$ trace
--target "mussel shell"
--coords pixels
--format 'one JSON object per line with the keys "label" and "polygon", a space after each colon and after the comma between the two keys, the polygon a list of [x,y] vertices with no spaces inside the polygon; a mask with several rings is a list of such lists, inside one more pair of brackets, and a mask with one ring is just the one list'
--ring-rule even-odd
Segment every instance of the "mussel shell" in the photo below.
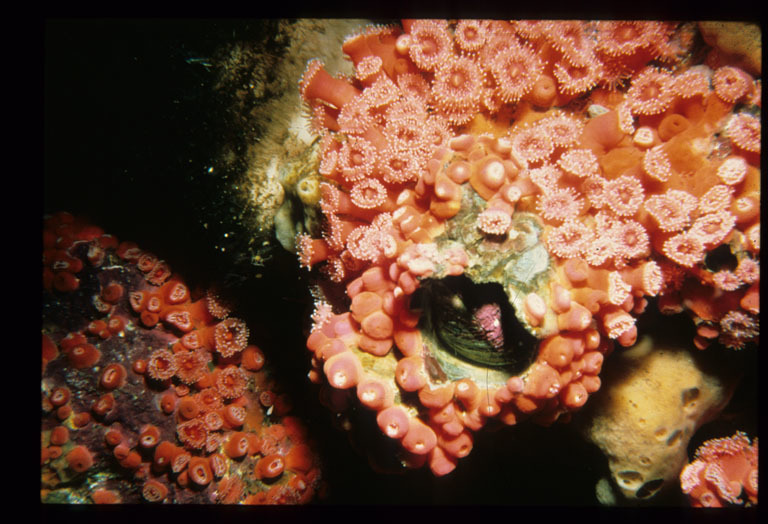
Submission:
{"label": "mussel shell", "polygon": [[[431,330],[443,350],[459,357],[473,364],[496,368],[523,368],[532,361],[538,341],[520,325],[509,302],[500,285],[496,284],[476,284],[464,276],[429,280],[422,282],[423,294],[418,301],[425,314],[422,328]],[[504,335],[504,346],[496,348],[488,338],[488,334],[478,326],[473,314],[481,305],[495,302],[500,306],[502,314],[501,318]]]}

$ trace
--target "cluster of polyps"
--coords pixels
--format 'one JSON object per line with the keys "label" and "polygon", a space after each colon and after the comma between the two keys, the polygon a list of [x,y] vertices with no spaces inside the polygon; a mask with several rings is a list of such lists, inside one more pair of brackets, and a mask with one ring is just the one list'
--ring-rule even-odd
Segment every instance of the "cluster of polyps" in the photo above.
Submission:
{"label": "cluster of polyps", "polygon": [[[614,339],[626,347],[636,340],[635,318],[647,307],[645,296],[659,295],[665,313],[689,307],[700,322],[698,346],[717,336],[736,348],[756,338],[759,237],[759,121],[746,111],[759,96],[759,84],[741,70],[722,66],[714,74],[705,66],[692,67],[680,61],[689,28],[654,22],[532,22],[408,20],[399,27],[374,27],[348,38],[342,48],[356,66],[356,78],[333,78],[317,59],[310,62],[300,84],[302,98],[312,109],[314,130],[321,136],[320,171],[326,178],[321,206],[326,222],[321,238],[302,234],[296,239],[302,265],[319,268],[332,282],[345,285],[350,307],[323,304],[307,344],[314,353],[312,378],[339,390],[356,391],[360,403],[376,411],[383,433],[401,442],[410,465],[428,463],[436,475],[448,474],[472,448],[472,434],[494,416],[511,425],[528,414],[548,423],[579,407],[600,387],[599,370]],[[472,375],[448,377],[434,366],[436,348],[423,336],[419,313],[410,308],[410,299],[424,280],[469,273],[484,262],[455,231],[470,207],[477,213],[475,224],[481,245],[501,245],[521,233],[512,225],[516,216],[535,214],[549,255],[546,283],[524,293],[516,316],[541,340],[535,360],[526,370],[476,384]],[[709,268],[704,263],[708,251],[729,244],[733,267]],[[728,136],[728,153],[714,152],[717,133]],[[654,60],[667,64],[663,69],[649,64]]]}
{"label": "cluster of polyps", "polygon": [[756,505],[758,501],[758,438],[751,443],[746,434],[738,432],[731,437],[713,439],[704,443],[695,453],[695,459],[682,470],[680,477],[682,490],[696,507],[720,507],[728,505],[742,505],[746,502],[750,505]]}
{"label": "cluster of polyps", "polygon": [[[139,502],[138,496],[148,502],[192,502],[301,504],[311,501],[320,483],[319,461],[301,421],[290,415],[291,401],[270,373],[262,350],[249,343],[249,330],[244,321],[230,316],[230,309],[211,291],[199,297],[157,257],[62,212],[46,218],[43,232],[45,308],[53,317],[44,316],[43,353],[43,424],[41,457],[43,496],[63,486],[97,503]],[[123,480],[104,483],[104,478]]]}

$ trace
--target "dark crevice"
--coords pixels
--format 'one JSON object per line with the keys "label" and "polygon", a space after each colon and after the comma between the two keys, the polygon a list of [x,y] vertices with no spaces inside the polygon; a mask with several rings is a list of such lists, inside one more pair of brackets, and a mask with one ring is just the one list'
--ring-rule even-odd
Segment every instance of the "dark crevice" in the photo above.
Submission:
{"label": "dark crevice", "polygon": [[637,498],[642,499],[646,499],[651,497],[658,492],[664,483],[664,479],[655,479],[645,483],[637,490],[636,494]]}
{"label": "dark crevice", "polygon": [[[440,344],[440,348],[472,364],[504,369],[512,373],[518,373],[526,369],[535,356],[538,341],[519,321],[502,286],[497,283],[476,283],[464,275],[447,277],[440,279],[426,279],[411,301],[412,308],[423,310],[421,329],[431,331]],[[493,311],[485,320],[481,320],[481,311]],[[494,325],[493,319],[500,319],[500,325]]]}
{"label": "dark crevice", "polygon": [[737,258],[732,253],[729,244],[723,244],[708,252],[705,259],[705,266],[711,271],[716,272],[722,270],[735,270],[738,264]]}

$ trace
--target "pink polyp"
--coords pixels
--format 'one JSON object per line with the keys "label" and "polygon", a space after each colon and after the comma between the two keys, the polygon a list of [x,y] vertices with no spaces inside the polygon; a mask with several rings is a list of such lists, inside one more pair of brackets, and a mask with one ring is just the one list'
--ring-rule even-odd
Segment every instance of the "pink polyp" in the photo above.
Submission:
{"label": "pink polyp", "polygon": [[345,104],[357,95],[359,91],[344,80],[333,78],[324,68],[322,64],[317,61],[312,61],[308,66],[301,83],[301,91],[302,97],[306,100],[319,99],[329,103],[337,108],[341,108]]}
{"label": "pink polyp", "polygon": [[398,363],[395,372],[395,377],[399,386],[406,391],[416,391],[422,388],[426,383],[426,378],[423,371],[423,361],[420,356],[412,356],[401,359]]}
{"label": "pink polyp", "polygon": [[376,410],[380,410],[386,407],[386,403],[391,403],[388,398],[389,397],[386,385],[381,382],[381,381],[373,379],[366,379],[358,384],[357,389],[357,396],[361,403],[367,407]]}
{"label": "pink polyp", "polygon": [[437,438],[435,433],[432,429],[417,418],[410,418],[409,429],[402,441],[403,447],[407,450],[415,454],[427,454],[437,445]]}
{"label": "pink polyp", "polygon": [[429,454],[429,467],[435,476],[443,476],[448,474],[454,470],[457,462],[455,458],[447,454],[438,446],[435,446]]}
{"label": "pink polyp", "polygon": [[525,309],[531,320],[531,324],[535,326],[539,324],[543,318],[546,312],[546,305],[543,299],[537,293],[531,293],[526,296],[524,303]]}
{"label": "pink polyp", "polygon": [[360,374],[360,363],[356,356],[350,352],[346,352],[335,355],[326,361],[323,367],[323,370],[330,384],[334,387],[340,389],[347,389],[355,386],[358,382]]}
{"label": "pink polyp", "polygon": [[384,434],[391,438],[396,439],[402,438],[408,433],[410,426],[409,418],[406,412],[400,407],[396,406],[392,406],[378,413],[377,418],[377,424]]}

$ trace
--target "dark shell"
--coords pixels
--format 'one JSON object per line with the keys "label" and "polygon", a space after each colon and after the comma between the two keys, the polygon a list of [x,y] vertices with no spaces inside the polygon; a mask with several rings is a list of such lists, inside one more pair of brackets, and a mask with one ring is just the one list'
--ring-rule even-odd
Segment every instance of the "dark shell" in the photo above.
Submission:
{"label": "dark shell", "polygon": [[[493,283],[477,284],[465,276],[453,277],[422,281],[422,291],[411,304],[424,310],[421,330],[433,333],[442,350],[448,352],[472,363],[497,368],[504,368],[512,372],[522,371],[534,359],[538,340],[519,323],[501,285]],[[493,336],[479,325],[475,313],[485,304],[496,304],[500,311],[502,336]]]}

